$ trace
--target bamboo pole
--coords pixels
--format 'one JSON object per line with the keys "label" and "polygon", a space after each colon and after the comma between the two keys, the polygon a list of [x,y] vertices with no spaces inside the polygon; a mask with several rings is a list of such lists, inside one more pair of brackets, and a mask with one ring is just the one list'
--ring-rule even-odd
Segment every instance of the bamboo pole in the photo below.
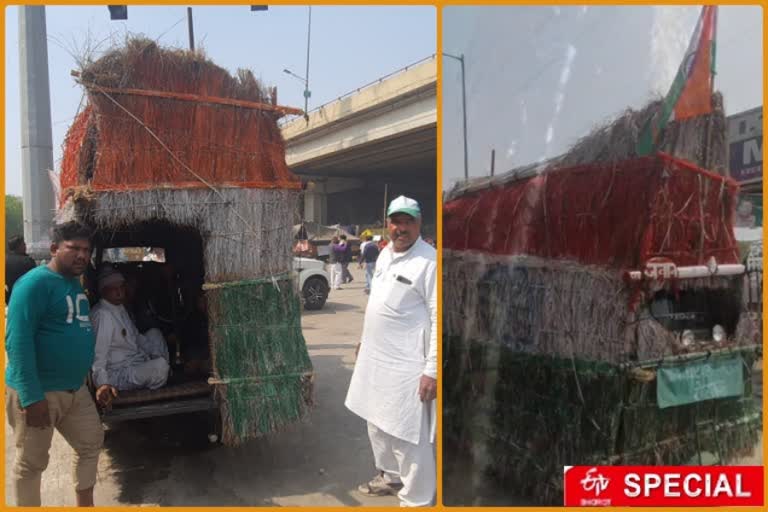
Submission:
{"label": "bamboo pole", "polygon": [[[290,107],[250,101],[198,95],[194,94],[126,88],[112,88],[99,86],[98,84],[90,83],[78,80],[84,87],[116,95],[134,95],[172,99],[174,100],[232,106],[274,112],[284,115],[291,114],[298,115],[304,112],[300,109]],[[72,76],[79,77],[79,72],[71,71]]]}

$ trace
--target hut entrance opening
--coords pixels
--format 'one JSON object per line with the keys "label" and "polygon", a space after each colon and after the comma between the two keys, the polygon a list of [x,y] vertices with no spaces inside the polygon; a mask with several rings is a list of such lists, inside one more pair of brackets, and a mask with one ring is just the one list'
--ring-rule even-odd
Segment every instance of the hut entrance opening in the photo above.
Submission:
{"label": "hut entrance opening", "polygon": [[94,241],[93,266],[87,274],[87,285],[94,304],[99,300],[96,275],[100,265],[112,265],[126,277],[126,308],[140,333],[144,333],[152,328],[159,329],[168,345],[170,372],[166,385],[156,390],[143,389],[130,391],[121,391],[108,415],[118,419],[133,419],[149,404],[153,404],[146,414],[158,416],[158,407],[167,409],[167,414],[176,414],[180,406],[190,411],[212,409],[212,386],[207,383],[211,373],[211,365],[206,298],[202,286],[204,281],[203,240],[200,232],[194,228],[175,225],[165,222],[156,221],[139,223],[114,229],[102,229],[97,232]]}

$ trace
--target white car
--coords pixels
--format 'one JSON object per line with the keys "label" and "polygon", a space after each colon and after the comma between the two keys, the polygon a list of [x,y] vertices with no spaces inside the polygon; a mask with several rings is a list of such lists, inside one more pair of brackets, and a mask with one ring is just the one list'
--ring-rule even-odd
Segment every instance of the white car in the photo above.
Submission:
{"label": "white car", "polygon": [[293,269],[298,275],[298,282],[301,293],[302,301],[306,310],[318,310],[322,308],[326,301],[330,290],[328,273],[326,272],[324,262],[319,260],[300,257],[293,257]]}

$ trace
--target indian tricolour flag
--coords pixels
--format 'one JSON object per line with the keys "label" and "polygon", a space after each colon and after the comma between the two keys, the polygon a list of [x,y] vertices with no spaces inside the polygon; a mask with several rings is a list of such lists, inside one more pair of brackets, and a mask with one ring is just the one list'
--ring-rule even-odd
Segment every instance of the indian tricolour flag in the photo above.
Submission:
{"label": "indian tricolour flag", "polygon": [[648,122],[641,133],[637,146],[637,154],[641,156],[651,154],[655,149],[662,132],[674,111],[674,120],[680,120],[710,113],[712,109],[711,101],[715,71],[715,55],[717,12],[717,6],[704,6],[689,45],[659,114]]}

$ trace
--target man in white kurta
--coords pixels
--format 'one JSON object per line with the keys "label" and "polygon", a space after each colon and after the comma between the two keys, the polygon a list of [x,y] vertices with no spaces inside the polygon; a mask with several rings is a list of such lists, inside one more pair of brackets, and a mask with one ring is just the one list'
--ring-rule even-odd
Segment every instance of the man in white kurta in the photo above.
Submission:
{"label": "man in white kurta", "polygon": [[435,398],[437,386],[437,283],[435,249],[420,239],[421,213],[417,201],[401,196],[391,202],[388,211],[388,228],[391,241],[382,251],[377,261],[364,321],[361,343],[345,404],[351,411],[366,420],[378,475],[369,482],[359,487],[360,492],[369,495],[397,494],[402,506],[428,506],[433,504],[436,492],[435,437],[436,421]]}
{"label": "man in white kurta", "polygon": [[136,327],[123,304],[125,297],[124,276],[109,266],[101,268],[98,278],[98,287],[101,299],[92,309],[90,314],[96,335],[95,357],[92,369],[94,382],[97,388],[107,383],[119,390],[156,389],[166,384],[169,372],[169,360],[168,347],[159,329],[151,329],[142,335]]}

